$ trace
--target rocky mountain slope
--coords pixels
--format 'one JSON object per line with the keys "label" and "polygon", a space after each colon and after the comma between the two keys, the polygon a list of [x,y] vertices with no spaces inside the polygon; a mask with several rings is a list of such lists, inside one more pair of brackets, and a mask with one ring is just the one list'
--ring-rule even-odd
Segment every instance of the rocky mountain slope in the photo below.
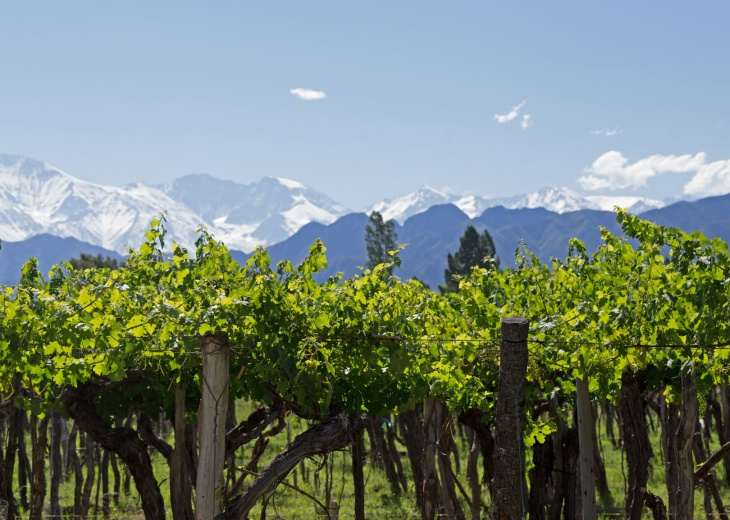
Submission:
{"label": "rocky mountain slope", "polygon": [[349,211],[324,195],[291,180],[267,178],[249,185],[219,180],[207,175],[190,175],[164,185],[154,186],[137,183],[123,188],[96,184],[81,180],[43,162],[16,156],[0,155],[0,240],[19,241],[43,233],[73,238],[122,253],[130,246],[136,247],[140,244],[151,221],[161,212],[165,211],[169,236],[186,246],[194,244],[196,230],[203,225],[230,247],[248,251],[259,245],[273,244],[288,237],[309,222],[331,223]]}

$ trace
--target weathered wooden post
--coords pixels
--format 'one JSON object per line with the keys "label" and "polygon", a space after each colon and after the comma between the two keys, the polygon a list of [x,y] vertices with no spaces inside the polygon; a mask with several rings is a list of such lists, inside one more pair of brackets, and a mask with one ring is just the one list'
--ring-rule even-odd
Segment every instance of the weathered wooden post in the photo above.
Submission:
{"label": "weathered wooden post", "polygon": [[587,375],[583,378],[577,378],[575,382],[576,386],[576,405],[578,424],[580,483],[582,520],[596,520],[595,481],[593,458],[593,441],[592,437],[593,421]]}
{"label": "weathered wooden post", "polygon": [[692,448],[695,425],[698,419],[698,410],[699,406],[694,376],[681,375],[682,389],[682,403],[669,403],[667,420],[668,426],[667,484],[669,503],[669,517],[674,518],[691,518],[694,513],[694,466]]}
{"label": "weathered wooden post", "polygon": [[494,461],[495,473],[493,489],[493,518],[497,520],[516,520],[526,517],[527,493],[524,473],[523,434],[525,425],[524,392],[528,356],[527,341],[529,330],[529,321],[523,317],[509,317],[502,320],[501,331],[500,368],[496,408]]}
{"label": "weathered wooden post", "polygon": [[210,520],[223,511],[222,493],[223,489],[223,475],[225,455],[225,426],[227,414],[228,396],[229,349],[227,336],[223,334],[217,335],[206,334],[201,339],[201,346],[203,357],[203,373],[202,394],[199,415],[199,436],[200,440],[199,461],[196,485],[196,501],[195,516],[196,520]]}
{"label": "weathered wooden post", "polygon": [[437,426],[438,406],[437,402],[433,399],[426,399],[424,402],[422,432],[423,443],[422,464],[422,499],[421,520],[434,520],[438,507],[438,498],[439,484],[436,467],[436,455],[438,436]]}

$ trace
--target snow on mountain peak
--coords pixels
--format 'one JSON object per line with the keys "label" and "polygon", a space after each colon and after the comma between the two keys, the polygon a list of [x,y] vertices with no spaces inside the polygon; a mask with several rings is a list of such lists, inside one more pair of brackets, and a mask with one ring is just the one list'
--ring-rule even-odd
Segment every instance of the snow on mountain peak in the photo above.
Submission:
{"label": "snow on mountain peak", "polygon": [[296,181],[284,178],[276,178],[280,184],[290,189],[306,189],[306,186]]}
{"label": "snow on mountain peak", "polygon": [[633,196],[610,196],[593,195],[585,197],[596,205],[598,209],[609,211],[613,211],[616,206],[630,210],[633,213],[637,214],[654,209],[658,209],[663,207],[667,204],[662,200]]}
{"label": "snow on mountain peak", "polygon": [[468,195],[455,196],[426,187],[414,192],[395,199],[383,201],[372,206],[371,210],[379,211],[385,220],[394,219],[402,224],[408,217],[427,210],[431,205],[450,203],[454,204],[470,218],[476,217],[491,207],[502,206],[508,209],[535,208],[543,208],[558,213],[572,212],[585,209],[610,210],[616,205],[626,208],[635,213],[639,213],[651,209],[663,207],[664,203],[658,200],[639,197],[619,196],[589,196],[585,197],[566,187],[554,187],[548,186],[530,194],[499,198]]}
{"label": "snow on mountain peak", "polygon": [[324,195],[292,180],[267,178],[248,185],[218,179],[206,174],[189,175],[156,187],[136,182],[124,188],[95,184],[77,179],[46,163],[18,156],[0,155],[0,239],[11,241],[23,240],[40,233],[48,233],[63,237],[71,237],[123,253],[128,246],[137,247],[142,241],[151,221],[160,212],[166,212],[166,225],[170,237],[185,247],[193,247],[197,228],[204,224],[212,234],[232,248],[250,251],[258,244],[267,245],[283,240],[311,221],[328,224],[350,211]]}
{"label": "snow on mountain peak", "polygon": [[460,198],[452,202],[470,218],[474,218],[480,214],[478,210],[479,204],[476,196],[472,195],[465,195]]}
{"label": "snow on mountain peak", "polygon": [[567,188],[544,187],[535,193],[522,196],[519,201],[515,202],[515,207],[536,208],[541,207],[559,213],[575,211],[582,209],[586,209],[586,199],[577,193]]}
{"label": "snow on mountain peak", "polygon": [[[325,195],[291,179],[266,177],[249,185],[219,179],[207,174],[188,175],[157,186],[135,183],[123,188],[96,184],[78,179],[44,162],[13,155],[0,155],[0,240],[19,241],[41,233],[48,233],[61,237],[71,237],[123,253],[127,246],[136,247],[141,243],[151,220],[162,211],[166,211],[166,225],[170,237],[186,247],[192,247],[198,226],[205,225],[212,234],[231,248],[250,252],[256,245],[270,245],[284,240],[310,222],[329,224],[350,211]],[[567,188],[546,187],[532,194],[503,198],[491,198],[475,195],[456,195],[424,185],[414,192],[375,204],[368,211],[379,211],[386,220],[394,219],[400,222],[435,205],[453,203],[471,218],[478,216],[488,208],[501,205],[507,208],[543,208],[560,213],[585,209],[612,210],[616,204],[636,213],[664,206],[663,201],[627,196],[582,196]]]}
{"label": "snow on mountain peak", "polygon": [[383,201],[372,206],[367,212],[378,211],[382,216],[384,220],[395,220],[402,224],[406,220],[411,216],[425,211],[433,205],[450,203],[452,200],[449,195],[428,186],[423,186],[419,190],[395,199]]}

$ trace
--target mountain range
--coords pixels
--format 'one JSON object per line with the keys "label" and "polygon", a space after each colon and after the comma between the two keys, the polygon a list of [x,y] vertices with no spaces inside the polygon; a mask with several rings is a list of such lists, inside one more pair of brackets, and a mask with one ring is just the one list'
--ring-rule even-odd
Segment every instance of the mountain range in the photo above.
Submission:
{"label": "mountain range", "polygon": [[[544,263],[549,263],[551,258],[566,258],[568,251],[568,243],[571,238],[577,238],[584,242],[589,251],[594,251],[602,243],[600,230],[601,226],[614,234],[622,234],[614,212],[588,209],[559,213],[542,208],[524,208],[510,209],[500,206],[489,208],[472,219],[453,203],[434,206],[405,220],[404,224],[395,224],[399,243],[407,244],[400,255],[403,264],[394,273],[404,279],[415,277],[434,288],[443,283],[447,254],[458,250],[459,240],[467,226],[472,225],[480,231],[487,229],[493,238],[502,267],[514,265],[516,248],[522,243]],[[348,215],[327,226],[311,222],[288,239],[266,249],[274,262],[284,259],[291,260],[295,265],[307,256],[310,245],[319,237],[327,249],[328,268],[321,274],[322,278],[341,271],[350,276],[357,273],[367,260],[364,229],[369,217],[364,213]],[[664,226],[679,227],[689,231],[700,230],[708,236],[730,242],[730,194],[691,202],[684,201],[646,212],[640,216]],[[250,255],[240,252],[233,252],[234,257],[241,263]]]}
{"label": "mountain range", "polygon": [[599,225],[617,232],[614,214],[609,210],[616,204],[664,224],[691,229],[699,229],[710,235],[730,239],[730,221],[725,215],[730,199],[721,197],[665,205],[663,201],[634,197],[582,196],[568,189],[548,187],[532,194],[506,198],[493,198],[471,195],[457,195],[425,187],[403,197],[379,202],[361,213],[353,213],[327,196],[292,180],[266,177],[255,183],[241,184],[204,174],[188,175],[161,185],[132,184],[124,188],[91,183],[76,178],[44,162],[17,156],[0,155],[0,283],[14,283],[19,277],[20,265],[31,256],[37,256],[42,271],[47,271],[53,264],[84,252],[121,258],[128,246],[138,247],[151,220],[164,210],[169,237],[191,248],[197,230],[202,224],[242,261],[256,245],[266,245],[273,259],[302,260],[313,241],[320,237],[328,248],[328,275],[340,270],[351,276],[366,260],[364,230],[370,211],[376,210],[395,222],[399,242],[408,244],[401,255],[403,265],[398,274],[403,277],[415,276],[433,286],[442,283],[447,253],[455,251],[466,225],[490,230],[504,265],[510,264],[520,238],[544,261],[551,256],[566,256],[568,239],[578,237],[592,249],[600,243]]}
{"label": "mountain range", "polygon": [[265,177],[256,183],[246,185],[218,179],[204,174],[186,176],[162,185],[133,184],[125,187],[106,186],[81,180],[43,162],[16,156],[0,155],[0,239],[7,241],[20,241],[42,233],[73,238],[124,254],[127,247],[138,247],[151,221],[160,212],[165,211],[169,236],[188,248],[194,243],[196,230],[202,225],[231,248],[249,251],[258,245],[269,245],[289,237],[305,224],[314,221],[329,224],[350,211],[328,197],[301,184],[287,179]]}
{"label": "mountain range", "polygon": [[387,200],[374,204],[370,209],[381,213],[385,220],[394,220],[402,224],[410,217],[422,212],[435,205],[453,204],[471,218],[479,216],[487,209],[500,206],[510,209],[543,208],[559,214],[587,209],[611,211],[615,205],[625,208],[635,214],[662,207],[666,204],[662,200],[631,196],[583,196],[567,188],[545,187],[534,193],[500,198],[471,195],[456,195],[426,186],[417,191],[398,198]]}

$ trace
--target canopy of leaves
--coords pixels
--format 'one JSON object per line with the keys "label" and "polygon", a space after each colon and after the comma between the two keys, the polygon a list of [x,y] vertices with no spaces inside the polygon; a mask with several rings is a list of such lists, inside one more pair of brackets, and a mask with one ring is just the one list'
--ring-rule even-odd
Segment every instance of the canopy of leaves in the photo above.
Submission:
{"label": "canopy of leaves", "polygon": [[[498,369],[500,323],[503,316],[522,315],[530,319],[528,399],[561,394],[571,399],[575,377],[587,377],[594,397],[617,399],[621,373],[649,367],[653,385],[667,388],[667,399],[674,399],[680,374],[694,374],[699,391],[730,380],[730,350],[720,347],[730,339],[730,258],[725,242],[656,225],[619,211],[624,237],[602,231],[603,245],[591,256],[580,241],[571,241],[567,258],[543,266],[526,248],[519,250],[516,269],[473,268],[460,282],[459,292],[442,295],[429,291],[416,281],[404,282],[390,275],[386,263],[351,279],[336,277],[318,283],[313,276],[327,265],[323,243],[314,243],[307,258],[297,267],[285,261],[273,267],[265,250],[258,250],[243,266],[236,263],[224,246],[201,229],[193,254],[175,243],[168,254],[162,221],[155,221],[144,242],[120,269],[73,270],[68,263],[55,267],[45,281],[33,259],[24,265],[19,285],[3,288],[0,294],[0,387],[5,392],[16,374],[22,374],[23,384],[52,403],[64,386],[90,380],[121,381],[132,370],[154,374],[133,397],[150,408],[171,407],[175,380],[185,383],[190,397],[190,413],[195,413],[195,398],[200,395],[200,336],[209,332],[227,335],[232,349],[230,387],[232,396],[266,402],[281,398],[301,418],[319,419],[338,413],[367,411],[375,414],[409,407],[427,396],[445,400],[454,411],[475,407],[490,412]],[[121,389],[101,403],[110,415],[125,408],[126,390]]]}

